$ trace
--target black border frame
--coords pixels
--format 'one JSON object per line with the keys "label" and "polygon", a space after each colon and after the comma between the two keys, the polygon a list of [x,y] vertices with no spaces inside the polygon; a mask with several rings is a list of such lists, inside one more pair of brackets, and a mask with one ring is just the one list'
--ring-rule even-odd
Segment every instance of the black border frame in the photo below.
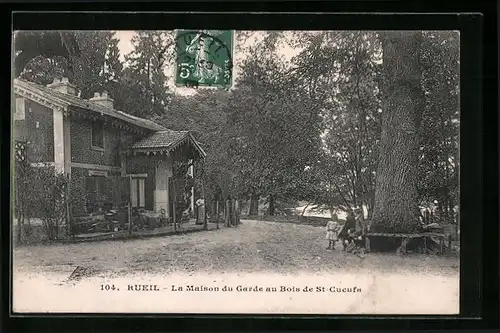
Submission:
{"label": "black border frame", "polygon": [[[122,14],[70,13],[40,13],[51,10],[63,11],[132,10],[121,4],[86,4],[80,3],[62,4],[11,4],[9,9],[34,11],[16,18],[15,24],[2,35],[11,46],[11,29],[110,29],[115,30],[193,28],[200,24],[207,28],[258,29],[349,29],[362,30],[411,29],[461,30],[461,219],[472,223],[462,223],[461,284],[461,310],[468,315],[467,319],[459,319],[449,316],[414,316],[410,317],[380,316],[336,316],[334,321],[328,316],[280,316],[268,315],[258,316],[233,315],[194,316],[182,315],[99,315],[95,316],[70,314],[66,317],[59,315],[9,317],[10,294],[4,296],[2,306],[7,331],[53,331],[56,327],[65,331],[88,330],[97,331],[164,330],[172,324],[179,330],[221,330],[231,328],[250,329],[315,329],[370,328],[377,327],[406,329],[425,328],[495,328],[498,324],[498,261],[490,254],[498,254],[498,242],[497,203],[497,158],[496,113],[496,100],[491,89],[496,82],[497,66],[497,45],[483,44],[483,37],[496,32],[496,17],[487,16],[487,8],[496,15],[496,2],[485,0],[462,4],[461,8],[451,2],[437,3],[425,2],[387,2],[383,12],[475,12],[475,14],[355,14],[318,14],[312,13],[279,15],[273,14],[187,14],[175,13],[165,14],[143,13],[123,18]],[[275,3],[231,3],[171,3],[168,10],[205,11],[231,11],[274,12],[289,8],[291,12],[312,10],[304,3],[290,2],[286,5]],[[380,3],[369,2],[337,2],[335,7],[325,2],[314,2],[315,12],[328,11],[380,11]],[[10,242],[9,204],[8,196],[3,196],[2,211],[4,217],[1,229],[4,246]],[[10,109],[10,62],[4,61],[2,77],[9,78],[2,91],[5,110]],[[136,6],[135,11],[166,10],[166,5],[147,3]],[[9,168],[3,167],[2,174],[4,193],[10,193]],[[2,133],[10,134],[10,118],[4,118]],[[2,144],[2,151],[9,162],[10,144]],[[9,287],[10,271],[4,269],[3,282]],[[4,261],[9,264],[11,251],[2,251]],[[4,11],[4,23],[11,23],[10,11]],[[487,112],[483,105],[483,98],[489,102]],[[486,267],[493,274],[481,274]],[[491,61],[482,64],[483,56]],[[10,136],[2,142],[10,142]]]}

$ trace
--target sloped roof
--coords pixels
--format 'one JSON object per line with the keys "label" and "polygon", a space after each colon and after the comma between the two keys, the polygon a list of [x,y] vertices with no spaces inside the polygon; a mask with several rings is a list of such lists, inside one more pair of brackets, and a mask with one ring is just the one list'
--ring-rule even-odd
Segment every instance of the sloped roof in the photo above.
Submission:
{"label": "sloped roof", "polygon": [[175,131],[167,129],[155,132],[133,144],[131,147],[132,150],[141,151],[147,151],[166,150],[168,151],[176,149],[179,146],[186,142],[191,142],[193,145],[199,152],[202,156],[206,156],[206,154],[203,150],[199,144],[189,131]]}
{"label": "sloped roof", "polygon": [[166,130],[166,128],[152,121],[145,119],[133,116],[122,111],[106,107],[95,102],[80,98],[76,96],[62,93],[46,87],[17,78],[14,81],[14,87],[24,89],[36,94],[41,97],[49,99],[57,103],[73,106],[110,116],[140,127],[156,131]]}
{"label": "sloped roof", "polygon": [[146,137],[132,145],[132,148],[158,148],[167,147],[183,139],[188,135],[188,131],[179,131],[167,130],[163,130],[154,133]]}

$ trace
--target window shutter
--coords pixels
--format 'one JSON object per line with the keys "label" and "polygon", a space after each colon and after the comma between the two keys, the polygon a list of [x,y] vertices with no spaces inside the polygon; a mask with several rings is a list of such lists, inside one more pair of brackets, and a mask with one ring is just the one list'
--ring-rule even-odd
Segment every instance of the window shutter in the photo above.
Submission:
{"label": "window shutter", "polygon": [[137,179],[132,179],[131,184],[131,201],[132,207],[137,207],[138,205],[138,200],[137,196],[138,192],[138,184]]}
{"label": "window shutter", "polygon": [[144,178],[140,178],[138,179],[139,191],[139,206],[141,207],[145,207],[145,180]]}

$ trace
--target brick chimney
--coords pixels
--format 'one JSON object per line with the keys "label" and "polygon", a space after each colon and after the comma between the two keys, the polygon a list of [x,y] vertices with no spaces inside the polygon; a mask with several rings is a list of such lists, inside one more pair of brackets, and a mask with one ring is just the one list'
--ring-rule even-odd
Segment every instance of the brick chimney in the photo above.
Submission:
{"label": "brick chimney", "polygon": [[53,83],[47,85],[47,87],[55,90],[56,91],[66,94],[72,95],[76,95],[77,89],[77,88],[74,84],[70,83],[67,77],[62,77],[61,79],[57,78],[54,78]]}
{"label": "brick chimney", "polygon": [[94,93],[94,97],[90,98],[91,99],[89,100],[106,107],[113,109],[114,107],[114,99],[113,99],[109,96],[107,91],[105,91],[101,94],[97,93],[99,92]]}

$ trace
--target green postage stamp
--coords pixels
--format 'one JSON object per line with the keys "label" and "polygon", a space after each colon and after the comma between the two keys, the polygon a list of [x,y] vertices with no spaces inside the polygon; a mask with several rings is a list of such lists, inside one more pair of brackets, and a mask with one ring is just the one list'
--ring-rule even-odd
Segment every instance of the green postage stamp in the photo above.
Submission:
{"label": "green postage stamp", "polygon": [[233,79],[232,71],[233,69],[233,31],[229,30],[178,30],[176,38],[176,67],[175,82],[177,86],[198,87],[208,86],[226,88],[231,87]]}

